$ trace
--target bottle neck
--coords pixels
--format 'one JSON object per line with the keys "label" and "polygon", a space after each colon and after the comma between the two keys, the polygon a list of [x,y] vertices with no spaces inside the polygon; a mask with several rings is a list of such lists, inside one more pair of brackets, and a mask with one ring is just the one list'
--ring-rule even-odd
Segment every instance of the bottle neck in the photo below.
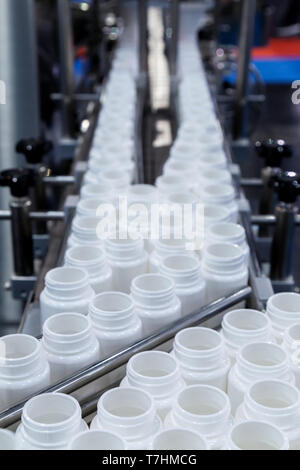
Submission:
{"label": "bottle neck", "polygon": [[187,258],[182,256],[175,257],[173,256],[164,259],[161,264],[159,269],[162,274],[166,276],[171,278],[175,283],[176,287],[188,288],[197,285],[201,288],[203,283],[203,281],[200,264],[196,258],[194,259],[189,257],[188,259],[190,266],[185,269],[177,269],[171,265],[173,258],[175,263],[177,257],[179,266],[181,258]]}
{"label": "bottle neck", "polygon": [[77,299],[81,298],[89,292],[91,288],[90,288],[88,280],[88,275],[86,271],[82,269],[73,267],[63,267],[61,268],[55,268],[47,273],[45,280],[45,287],[47,295],[55,299]]}
{"label": "bottle neck", "polygon": [[159,351],[149,351],[151,352],[141,353],[135,356],[128,362],[127,369],[127,379],[130,386],[139,388],[145,390],[157,399],[162,399],[171,396],[177,388],[180,381],[180,371],[177,362],[167,353]]}
{"label": "bottle neck", "polygon": [[0,376],[2,379],[17,380],[21,380],[31,376],[41,367],[42,361],[42,354],[40,342],[35,338],[28,335],[18,334],[1,337],[0,348],[4,350],[0,356]]}
{"label": "bottle neck", "polygon": [[172,412],[175,425],[190,429],[196,426],[198,431],[206,437],[212,439],[224,433],[229,423],[231,409],[228,396],[220,390],[210,386],[202,385],[200,386],[196,385],[188,387],[178,395]]}
{"label": "bottle neck", "polygon": [[154,431],[154,423],[156,412],[153,400],[150,395],[141,390],[130,388],[119,388],[102,395],[98,403],[97,413],[97,417],[100,424],[104,429],[116,432],[129,441],[139,439],[151,435]]}
{"label": "bottle neck", "polygon": [[133,280],[131,287],[131,295],[135,305],[142,308],[155,309],[166,308],[173,302],[176,297],[174,281],[162,275],[154,274],[148,274],[139,276]]}
{"label": "bottle neck", "polygon": [[225,355],[224,346],[224,342],[221,335],[219,333],[212,330],[208,330],[207,328],[196,327],[184,330],[176,335],[174,343],[174,352],[175,358],[180,362],[181,367],[196,371],[209,371],[218,368],[224,361]]}
{"label": "bottle neck", "polygon": [[22,431],[26,441],[37,447],[59,447],[66,446],[72,437],[79,432],[81,424],[81,410],[77,401],[70,396],[62,396],[62,394],[45,394],[38,396],[31,400],[25,405],[22,416]]}
{"label": "bottle neck", "polygon": [[129,295],[117,292],[106,292],[98,295],[92,300],[89,306],[89,314],[93,327],[97,329],[117,330],[128,327],[135,318],[134,304]]}
{"label": "bottle neck", "polygon": [[210,272],[221,275],[226,274],[236,274],[242,272],[246,270],[246,265],[244,253],[242,251],[238,246],[228,243],[216,243],[205,247],[203,257],[203,265],[204,269]]}
{"label": "bottle neck", "polygon": [[59,355],[64,355],[79,354],[89,349],[93,338],[90,321],[89,318],[79,314],[67,313],[65,314],[59,314],[51,317],[44,323],[43,330],[43,335],[42,342],[43,346],[48,353]]}
{"label": "bottle neck", "polygon": [[251,343],[241,348],[237,356],[236,369],[237,375],[243,380],[251,383],[268,377],[281,379],[287,375],[289,371],[289,367],[287,355],[284,350],[275,344],[267,343]]}
{"label": "bottle neck", "polygon": [[259,420],[273,423],[283,430],[286,431],[292,430],[298,428],[300,419],[299,410],[300,403],[299,392],[296,388],[282,381],[266,381],[256,382],[248,391],[245,396],[243,408],[247,418],[251,420]]}
{"label": "bottle neck", "polygon": [[89,276],[89,278],[96,279],[107,273],[108,266],[105,254],[103,250],[99,247],[85,246],[79,246],[77,247],[71,248],[67,251],[65,259],[65,265],[67,266],[80,268],[86,270]]}
{"label": "bottle neck", "polygon": [[142,239],[135,240],[129,239],[123,240],[119,240],[107,239],[105,242],[106,253],[108,258],[111,260],[122,261],[126,262],[127,261],[132,261],[137,259],[143,256],[144,252],[144,243]]}
{"label": "bottle neck", "polygon": [[235,310],[225,315],[222,322],[222,330],[225,341],[230,347],[237,349],[245,344],[252,342],[260,342],[269,341],[271,337],[271,324],[267,316],[259,311],[248,309],[238,309],[240,310]]}

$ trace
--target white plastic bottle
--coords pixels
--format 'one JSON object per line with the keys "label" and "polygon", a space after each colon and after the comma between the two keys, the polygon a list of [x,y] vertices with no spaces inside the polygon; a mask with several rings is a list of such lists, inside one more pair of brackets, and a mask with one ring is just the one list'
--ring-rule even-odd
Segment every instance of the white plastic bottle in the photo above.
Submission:
{"label": "white plastic bottle", "polygon": [[175,292],[181,303],[182,311],[183,316],[200,311],[201,307],[205,304],[205,283],[202,275],[200,261],[195,256],[182,254],[184,255],[170,256],[163,259],[159,267],[159,272],[164,275],[172,279],[175,283]]}
{"label": "white plastic bottle", "polygon": [[192,430],[178,427],[175,428],[163,430],[157,434],[154,438],[151,446],[151,450],[197,450],[201,451],[205,450],[209,450],[208,444],[205,438],[198,433]]}
{"label": "white plastic bottle", "polygon": [[175,283],[169,278],[160,274],[144,274],[133,279],[131,286],[131,294],[135,307],[136,312],[143,324],[143,335],[147,336],[173,322],[181,317],[181,305],[180,301],[176,295],[175,288]]}
{"label": "white plastic bottle", "polygon": [[67,250],[65,257],[65,265],[71,267],[75,267],[83,269],[87,271],[90,285],[96,294],[106,291],[112,290],[112,271],[107,262],[105,253],[103,249],[97,246],[79,245]]}
{"label": "white plastic bottle", "polygon": [[108,238],[105,242],[105,246],[107,259],[112,271],[112,281],[113,289],[120,292],[129,293],[132,279],[139,275],[147,272],[148,266],[148,255],[144,248],[144,243],[142,238],[135,239],[131,238],[121,239],[120,238],[112,239]]}
{"label": "white plastic bottle", "polygon": [[269,298],[267,303],[266,312],[271,321],[274,335],[277,342],[281,343],[283,339],[283,334],[285,329],[295,323],[300,321],[300,294],[296,293],[288,292],[281,292],[283,293],[274,294]]}
{"label": "white plastic bottle", "polygon": [[50,385],[50,369],[41,348],[40,342],[32,336],[24,334],[11,334],[0,338],[0,411],[8,408],[16,404]]}
{"label": "white plastic bottle", "polygon": [[100,347],[95,335],[93,334],[89,318],[77,313],[62,313],[53,316],[47,319],[43,326],[43,332],[42,345],[48,362],[50,366],[51,376],[51,382],[56,383],[66,378],[70,377],[77,372],[100,360]]}
{"label": "white plastic bottle", "polygon": [[25,404],[22,414],[21,423],[16,432],[16,445],[18,450],[67,450],[70,440],[79,433],[88,429],[87,424],[82,420],[81,413],[81,409],[76,399],[71,396],[60,393],[46,393],[32,398]]}
{"label": "white plastic bottle", "polygon": [[103,246],[103,240],[100,239],[97,232],[97,228],[100,221],[100,217],[92,216],[76,216],[73,220],[72,225],[72,229],[71,234],[68,239],[68,247],[71,247],[86,244],[84,245]]}
{"label": "white plastic bottle", "polygon": [[201,201],[205,204],[214,204],[224,206],[230,211],[231,222],[237,223],[238,217],[238,206],[237,202],[235,198],[235,191],[232,185],[224,184],[214,184],[212,183],[203,187],[202,187],[198,194]]}
{"label": "white plastic bottle", "polygon": [[48,271],[45,277],[45,287],[40,296],[41,322],[42,326],[46,319],[58,313],[65,312],[67,311],[81,313],[86,315],[88,312],[88,306],[95,295],[95,293],[89,283],[89,278],[87,272],[83,269],[72,267],[59,267]]}
{"label": "white plastic bottle", "polygon": [[131,387],[126,388],[114,388],[104,393],[100,398],[97,408],[97,414],[91,424],[91,430],[98,429],[116,433],[124,439],[129,450],[147,449],[150,445],[155,434],[161,430],[161,422],[156,412],[154,401],[150,394],[142,390]]}
{"label": "white plastic bottle", "polygon": [[243,401],[245,394],[251,385],[255,382],[264,379],[278,379],[293,384],[295,383],[295,377],[290,369],[287,354],[281,347],[275,344],[262,342],[255,342],[246,345],[241,348],[237,354],[236,363],[229,372],[228,379],[228,395],[231,401],[233,413],[235,413],[238,407]]}
{"label": "white plastic bottle", "polygon": [[83,184],[81,188],[80,194],[80,198],[82,199],[97,198],[101,198],[102,200],[106,200],[110,203],[113,199],[113,193],[110,185],[108,184],[102,184],[100,185],[96,183],[92,183],[88,184]]}
{"label": "white plastic bottle", "polygon": [[14,433],[6,429],[0,429],[0,451],[7,451],[16,450],[16,446],[15,437]]}
{"label": "white plastic bottle", "polygon": [[197,432],[205,437],[211,450],[220,450],[224,445],[225,437],[229,430],[232,424],[231,410],[229,398],[223,391],[215,387],[204,385],[193,385],[187,387],[176,396],[171,412],[167,416],[164,422],[166,428],[181,427],[189,429]]}
{"label": "white plastic bottle", "polygon": [[166,352],[158,351],[147,351],[136,354],[127,362],[126,375],[121,384],[122,387],[136,387],[146,391],[153,397],[158,414],[163,419],[170,410],[174,397],[186,384],[181,377],[179,367],[177,361]]}
{"label": "white plastic bottle", "polygon": [[226,206],[222,206],[214,204],[204,204],[203,210],[204,216],[204,230],[206,231],[209,226],[216,223],[229,222],[231,222],[231,214],[229,210]]}
{"label": "white plastic bottle", "polygon": [[[169,256],[174,255],[181,255],[187,253],[186,249],[186,241],[182,239],[172,238],[161,238],[153,241],[153,250],[150,255],[149,260],[149,270],[151,273],[155,273],[159,272],[159,268],[162,262],[162,260]],[[192,253],[194,252],[187,252]]]}
{"label": "white plastic bottle", "polygon": [[271,424],[259,421],[247,421],[249,422],[240,423],[233,426],[227,438],[227,441],[224,450],[243,450],[247,451],[255,450],[259,451],[289,450],[289,446],[287,438],[278,428]]}
{"label": "white plastic bottle", "polygon": [[300,322],[289,327],[284,331],[282,347],[284,348],[288,355],[290,363],[290,367],[295,375],[296,381],[296,385],[300,391]]}
{"label": "white plastic bottle", "polygon": [[[147,184],[136,184],[129,187],[127,196],[128,198],[128,222],[130,223],[132,219],[136,219],[137,211],[144,219],[144,227],[140,227],[140,229],[144,235],[144,245],[145,249],[149,254],[153,248],[151,238],[151,229],[150,225],[152,208],[156,207],[158,208],[159,197],[157,187]],[[138,206],[142,204],[143,210]]]}
{"label": "white plastic bottle", "polygon": [[159,197],[161,201],[167,200],[167,196],[172,193],[176,192],[180,188],[185,191],[190,191],[193,185],[193,182],[189,181],[182,174],[181,176],[177,175],[162,175],[157,178],[155,182],[155,186],[157,187],[159,193]]}
{"label": "white plastic bottle", "polygon": [[219,388],[225,392],[227,389],[227,378],[230,367],[230,361],[225,353],[224,342],[221,336],[218,332],[208,328],[200,327],[193,327],[184,329],[177,333],[174,339],[173,354],[179,364],[182,377],[187,385],[202,384],[211,385]]}
{"label": "white plastic bottle", "polygon": [[126,194],[128,190],[131,180],[131,176],[128,171],[125,171],[118,168],[112,169],[102,171],[96,174],[96,182],[101,185],[102,183],[111,185],[112,189],[114,193],[122,194]]}
{"label": "white plastic bottle", "polygon": [[281,380],[263,380],[255,383],[248,389],[243,402],[238,408],[236,414],[236,422],[254,420],[260,420],[275,425],[285,434],[289,441],[289,446],[291,450],[300,450],[300,394],[296,387]]}
{"label": "white plastic bottle", "polygon": [[246,286],[248,281],[248,270],[243,251],[236,245],[229,243],[216,243],[206,246],[203,251],[202,271],[206,286],[206,303],[210,303],[219,298],[230,294],[241,288]]}
{"label": "white plastic bottle", "polygon": [[201,191],[201,187],[211,183],[223,184],[227,184],[231,185],[232,183],[232,177],[230,172],[228,169],[212,168],[213,169],[209,168],[202,171],[198,174],[198,182],[197,189],[194,191],[199,194],[199,191]]}
{"label": "white plastic bottle", "polygon": [[104,207],[105,208],[107,204],[113,203],[99,197],[95,197],[93,198],[81,199],[78,203],[76,209],[76,215],[79,217],[96,217],[99,210]]}
{"label": "white plastic bottle", "polygon": [[75,451],[86,450],[84,451],[92,450],[99,451],[108,450],[112,451],[117,450],[126,450],[126,446],[125,441],[121,437],[114,433],[105,431],[97,430],[92,431],[85,431],[75,436],[71,441],[69,446],[69,450]]}
{"label": "white plastic bottle", "polygon": [[127,346],[136,342],[142,338],[142,324],[135,311],[134,303],[129,295],[119,292],[107,292],[96,295],[89,305],[89,316],[91,320],[93,330],[99,342],[102,356],[106,357],[121,350]]}
{"label": "white plastic bottle", "polygon": [[221,333],[225,341],[225,345],[226,351],[233,365],[235,362],[237,353],[241,347],[252,342],[270,342],[273,340],[271,323],[267,315],[256,310],[248,309],[238,309],[226,313],[223,318],[222,323],[222,331]]}
{"label": "white plastic bottle", "polygon": [[244,253],[246,262],[248,265],[249,255],[249,247],[246,238],[245,229],[241,225],[232,223],[218,223],[220,224],[215,224],[208,227],[205,236],[205,243],[209,244],[226,242],[231,243],[237,245],[241,248]]}

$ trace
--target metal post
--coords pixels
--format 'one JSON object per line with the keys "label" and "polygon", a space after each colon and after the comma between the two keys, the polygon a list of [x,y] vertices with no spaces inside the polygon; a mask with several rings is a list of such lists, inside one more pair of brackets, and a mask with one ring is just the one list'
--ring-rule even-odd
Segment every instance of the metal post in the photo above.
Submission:
{"label": "metal post", "polygon": [[57,0],[58,25],[59,33],[60,68],[62,101],[63,131],[64,137],[72,139],[75,135],[75,120],[74,97],[74,80],[73,73],[74,61],[73,38],[70,4],[69,0]]}
{"label": "metal post", "polygon": [[249,68],[251,56],[251,49],[253,45],[254,37],[255,14],[256,10],[256,0],[243,0],[242,2],[241,21],[239,39],[238,66],[237,80],[236,99],[235,112],[233,126],[233,135],[234,139],[244,138],[247,137],[248,106],[249,84]]}
{"label": "metal post", "polygon": [[139,68],[140,74],[145,75],[147,74],[148,66],[148,60],[147,62],[148,57],[147,52],[147,12],[148,0],[138,0],[138,13],[139,35]]}
{"label": "metal post", "polygon": [[[6,96],[5,104],[0,103],[0,170],[18,166],[20,162],[15,153],[15,146],[20,139],[38,137],[40,132],[39,89],[37,55],[37,47],[34,8],[34,0],[0,0],[0,80]],[[11,240],[11,236],[9,224],[1,223],[0,228],[1,249],[0,258],[1,265],[0,280],[0,322],[7,322],[18,321],[20,310],[19,304],[12,299],[11,293],[3,290],[3,285],[10,279],[13,268]],[[10,198],[7,191],[1,191],[0,202],[0,207],[8,207]]]}
{"label": "metal post", "polygon": [[295,227],[295,219],[298,209],[294,204],[283,203],[279,203],[275,210],[276,223],[271,250],[271,280],[278,280],[282,281],[287,280],[292,276],[292,264],[293,242]]}
{"label": "metal post", "polygon": [[177,76],[177,63],[178,47],[179,25],[179,0],[170,0],[170,18],[171,22],[170,41],[170,72],[171,76]]}
{"label": "metal post", "polygon": [[30,217],[31,201],[25,197],[23,198],[13,198],[10,203],[11,217],[11,226],[13,247],[14,269],[15,274],[19,276],[31,276],[33,273],[33,252],[32,229]]}

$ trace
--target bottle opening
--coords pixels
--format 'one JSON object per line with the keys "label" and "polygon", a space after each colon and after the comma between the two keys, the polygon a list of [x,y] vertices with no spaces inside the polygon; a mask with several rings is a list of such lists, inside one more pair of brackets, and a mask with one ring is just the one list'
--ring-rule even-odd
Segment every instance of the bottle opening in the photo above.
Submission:
{"label": "bottle opening", "polygon": [[248,362],[255,365],[259,366],[270,367],[283,364],[287,361],[287,357],[285,351],[281,347],[274,344],[264,343],[252,343],[243,347],[241,351],[241,356]]}
{"label": "bottle opening", "polygon": [[164,352],[156,351],[149,351],[135,355],[130,361],[130,364],[135,373],[145,377],[149,377],[153,378],[158,377],[166,377],[174,373],[177,369],[177,365],[175,360],[168,354]]}
{"label": "bottle opening", "polygon": [[186,412],[195,415],[202,416],[206,416],[218,414],[221,411],[228,405],[228,399],[224,392],[222,392],[214,387],[204,386],[190,386],[181,392],[178,397],[178,405]]}
{"label": "bottle opening", "polygon": [[153,442],[153,449],[156,450],[207,450],[206,444],[203,438],[195,432],[185,429],[172,429],[163,431],[156,436]]}
{"label": "bottle opening", "polygon": [[142,290],[148,292],[152,292],[157,293],[162,292],[169,289],[173,287],[173,283],[172,280],[164,276],[157,274],[146,274],[137,277],[133,280],[133,284],[136,289]]}
{"label": "bottle opening", "polygon": [[18,359],[27,358],[36,353],[39,348],[39,343],[37,339],[28,335],[20,334],[13,334],[2,337],[0,341],[0,360],[5,358],[5,361]]}
{"label": "bottle opening", "polygon": [[199,327],[190,328],[183,330],[176,335],[175,341],[181,346],[189,350],[200,351],[214,349],[221,345],[222,340],[219,334],[211,329]]}
{"label": "bottle opening", "polygon": [[72,336],[82,333],[89,329],[89,322],[86,316],[74,313],[61,313],[53,316],[46,320],[44,327],[45,328],[47,327],[48,330],[55,335]]}
{"label": "bottle opening", "polygon": [[185,255],[179,255],[177,256],[170,256],[164,259],[163,261],[163,265],[168,268],[172,270],[187,271],[200,267],[199,261],[195,258],[191,256]]}
{"label": "bottle opening", "polygon": [[144,392],[140,390],[136,389],[124,388],[118,388],[105,393],[102,397],[102,405],[105,411],[119,418],[133,418],[140,417],[149,412],[152,407],[152,401],[148,395]]}
{"label": "bottle opening", "polygon": [[118,312],[129,309],[133,306],[133,302],[129,296],[125,294],[116,292],[107,292],[102,294],[96,295],[92,301],[93,306],[97,309],[107,312]]}
{"label": "bottle opening", "polygon": [[26,410],[26,415],[29,420],[37,424],[50,426],[65,423],[75,416],[78,412],[79,407],[75,399],[67,395],[52,393],[37,396],[28,401],[25,406]]}
{"label": "bottle opening", "polygon": [[266,315],[258,311],[253,310],[249,309],[241,309],[226,313],[222,323],[226,323],[232,327],[238,329],[238,330],[253,331],[263,328],[267,327],[269,323]]}
{"label": "bottle opening", "polygon": [[124,450],[125,448],[124,441],[118,436],[112,433],[98,430],[92,431],[87,431],[76,436],[71,445],[71,450]]}
{"label": "bottle opening", "polygon": [[289,312],[294,313],[299,313],[300,316],[300,294],[294,293],[280,293],[272,296],[269,300],[274,307],[280,310]]}
{"label": "bottle opening", "polygon": [[65,267],[61,267],[59,268],[55,268],[48,272],[46,276],[46,281],[54,282],[59,284],[64,283],[62,284],[70,283],[70,284],[79,282],[87,280],[87,276],[86,272],[78,268]]}
{"label": "bottle opening", "polygon": [[231,438],[236,447],[242,450],[279,450],[284,447],[285,441],[281,432],[271,425],[259,422],[244,422],[234,427],[231,434]]}

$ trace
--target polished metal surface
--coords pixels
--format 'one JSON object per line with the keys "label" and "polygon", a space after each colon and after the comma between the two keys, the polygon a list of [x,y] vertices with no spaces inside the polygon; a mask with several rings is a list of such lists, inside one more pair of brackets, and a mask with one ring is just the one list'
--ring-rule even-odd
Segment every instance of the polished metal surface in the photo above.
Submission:
{"label": "polished metal surface", "polygon": [[138,0],[138,14],[139,36],[139,68],[140,74],[147,74],[148,67],[147,40],[147,32],[148,4],[148,0]]}
{"label": "polished metal surface", "polygon": [[32,227],[30,219],[31,201],[27,198],[15,198],[10,201],[11,219],[12,242],[13,246],[14,273],[19,276],[29,276],[33,275],[33,250]]}
{"label": "polished metal surface", "polygon": [[247,137],[248,117],[248,106],[249,84],[249,69],[251,54],[251,49],[253,45],[256,4],[256,0],[243,0],[241,3],[241,15],[240,26],[239,45],[238,66],[237,79],[236,100],[233,127],[233,135],[234,139],[244,138]]}
{"label": "polished metal surface", "polygon": [[169,38],[171,43],[169,60],[170,66],[170,72],[171,76],[177,76],[177,54],[178,50],[179,28],[179,0],[169,0],[170,16],[170,25]]}
{"label": "polished metal surface", "polygon": [[[40,133],[39,124],[39,90],[37,66],[37,52],[34,7],[34,0],[0,0],[0,79],[4,84],[6,91],[6,104],[0,104],[0,170],[20,166],[21,162],[15,153],[15,145],[20,139],[38,137]],[[0,227],[1,250],[0,257],[1,268],[0,277],[0,324],[4,326],[1,331],[10,332],[10,327],[4,330],[6,324],[10,325],[19,321],[21,310],[20,305],[11,298],[11,293],[6,291],[2,288],[10,278],[13,268],[10,224],[1,222]],[[8,208],[10,198],[7,190],[1,190],[0,197],[0,206],[3,210]]]}
{"label": "polished metal surface", "polygon": [[64,138],[73,138],[75,135],[75,121],[74,98],[74,75],[73,68],[74,60],[73,37],[70,2],[67,0],[57,0],[58,27],[59,31],[60,70],[62,102],[63,134]]}
{"label": "polished metal surface", "polygon": [[[198,312],[182,318],[172,323],[167,327],[108,358],[92,366],[55,386],[43,391],[42,393],[51,392],[56,392],[71,393],[77,390],[93,381],[102,377],[110,373],[126,363],[135,354],[142,351],[156,348],[173,338],[176,333],[182,329],[201,324],[211,319],[224,310],[231,307],[236,304],[245,299],[251,294],[251,287],[246,287],[224,298],[219,299],[208,306],[204,307]],[[7,427],[19,421],[25,401],[10,409],[0,413],[0,427]],[[100,389],[97,396],[102,394]],[[81,404],[80,396],[78,397]]]}
{"label": "polished metal surface", "polygon": [[276,221],[271,250],[271,269],[270,274],[272,280],[284,280],[289,279],[292,275],[293,237],[294,239],[295,225],[295,216],[298,210],[298,209],[294,204],[280,203],[276,207],[275,214]]}

